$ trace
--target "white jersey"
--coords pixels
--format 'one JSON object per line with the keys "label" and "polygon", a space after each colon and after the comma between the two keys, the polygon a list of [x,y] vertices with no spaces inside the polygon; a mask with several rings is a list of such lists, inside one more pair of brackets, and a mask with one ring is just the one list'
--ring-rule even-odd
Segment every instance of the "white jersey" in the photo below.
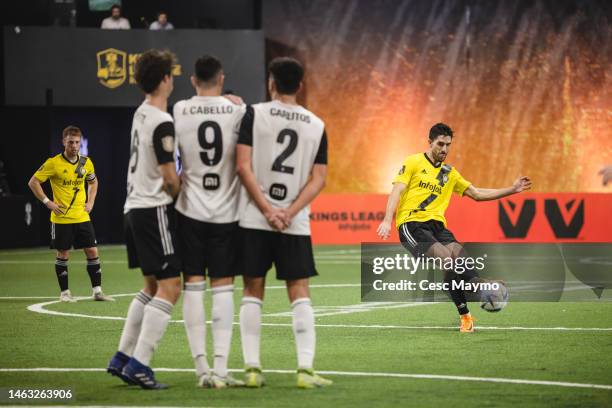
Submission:
{"label": "white jersey", "polygon": [[182,187],[175,207],[177,211],[190,218],[211,223],[229,223],[238,221],[238,202],[240,186],[236,171],[235,153],[240,123],[247,106],[238,106],[221,96],[206,97],[202,96],[195,96],[190,99],[177,102],[174,106],[174,114],[177,142],[182,165]]}
{"label": "white jersey", "polygon": [[136,208],[150,208],[170,204],[174,201],[171,196],[163,190],[163,178],[158,166],[165,163],[174,161],[175,142],[174,137],[174,127],[171,115],[151,105],[145,101],[139,106],[134,115],[131,134],[131,149],[128,169],[127,184],[128,189],[126,201],[124,207],[124,213]]}
{"label": "white jersey", "polygon": [[[294,202],[307,182],[314,164],[327,164],[327,141],[323,121],[311,112],[298,105],[288,105],[276,100],[250,106],[245,114],[240,131],[239,144],[252,145],[252,167],[258,183],[267,200],[276,208],[287,208]],[[250,198],[245,190],[245,205],[240,214],[240,227],[264,230],[273,230],[254,202]],[[290,226],[281,233],[296,235],[310,235],[310,207],[306,206],[294,217]]]}

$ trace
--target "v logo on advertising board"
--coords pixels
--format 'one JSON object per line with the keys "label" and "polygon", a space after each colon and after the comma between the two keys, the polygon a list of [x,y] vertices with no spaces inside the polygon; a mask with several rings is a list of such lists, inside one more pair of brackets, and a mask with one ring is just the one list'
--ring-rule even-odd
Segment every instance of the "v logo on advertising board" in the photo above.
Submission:
{"label": "v logo on advertising board", "polygon": [[536,213],[536,200],[530,199],[514,202],[508,199],[499,201],[498,205],[499,213],[499,224],[503,231],[506,238],[524,238],[528,233]]}
{"label": "v logo on advertising board", "polygon": [[564,205],[560,205],[558,199],[545,199],[545,214],[550,225],[554,233],[556,238],[576,238],[580,232],[584,224],[584,200],[571,199]]}

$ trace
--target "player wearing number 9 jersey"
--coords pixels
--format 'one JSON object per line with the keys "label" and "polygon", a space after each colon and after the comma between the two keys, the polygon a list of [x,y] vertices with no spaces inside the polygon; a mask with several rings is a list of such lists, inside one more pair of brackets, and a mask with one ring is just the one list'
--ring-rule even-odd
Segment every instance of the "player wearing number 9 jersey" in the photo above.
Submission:
{"label": "player wearing number 9 jersey", "polygon": [[261,314],[265,276],[274,263],[277,279],[285,280],[293,314],[293,325],[298,357],[297,386],[303,388],[312,388],[331,384],[331,382],[315,374],[313,368],[315,344],[314,315],[309,293],[308,279],[316,274],[310,235],[309,204],[324,187],[327,169],[327,138],[323,121],[297,103],[296,95],[302,87],[303,69],[299,62],[290,58],[276,58],[270,62],[268,88],[273,101],[249,106],[241,125],[237,149],[237,164],[239,176],[246,189],[245,199],[246,205],[240,216],[242,239],[244,294],[240,312],[240,322],[244,357],[246,368],[246,386],[259,388],[263,383],[259,354]]}
{"label": "player wearing number 9 jersey", "polygon": [[[446,227],[445,211],[448,206],[453,192],[461,195],[465,195],[477,201],[493,200],[529,189],[532,184],[528,177],[519,177],[510,188],[488,189],[474,187],[471,183],[463,178],[455,168],[445,162],[453,137],[453,130],[442,122],[431,127],[429,134],[429,148],[427,152],[415,154],[407,157],[393,181],[394,186],[388,200],[385,217],[377,230],[378,235],[384,239],[390,237],[391,223],[397,208],[396,223],[402,245],[416,257],[423,255],[444,259],[462,257],[467,255],[452,233]],[[474,332],[473,320],[469,312],[465,293],[459,289],[450,289],[448,294],[455,304],[460,315],[460,332]],[[482,280],[473,269],[458,273],[450,269],[445,272],[445,283],[452,288],[452,281],[463,281]]]}
{"label": "player wearing number 9 jersey", "polygon": [[[235,150],[240,123],[246,108],[243,104],[237,105],[221,95],[224,82],[224,74],[221,63],[216,57],[206,55],[197,59],[191,81],[197,94],[189,99],[177,102],[174,106],[174,114],[177,142],[182,164],[182,188],[176,203],[179,239],[182,253],[184,280],[183,317],[200,386],[220,388],[243,385],[228,374],[227,364],[231,341],[234,310],[233,296],[234,284],[234,275],[239,274],[237,246],[239,181],[236,174]],[[214,346],[214,372],[209,372],[205,347],[206,331],[204,304],[205,275],[209,276],[212,289],[212,330]]]}

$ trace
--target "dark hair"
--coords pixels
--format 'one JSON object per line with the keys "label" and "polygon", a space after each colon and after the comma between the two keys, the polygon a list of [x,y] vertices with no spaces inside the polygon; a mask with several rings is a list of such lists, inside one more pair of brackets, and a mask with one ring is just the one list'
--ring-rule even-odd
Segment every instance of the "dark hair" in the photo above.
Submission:
{"label": "dark hair", "polygon": [[65,128],[64,129],[62,133],[62,138],[65,138],[69,136],[77,136],[81,137],[82,135],[81,129],[77,127],[72,125],[70,125]]}
{"label": "dark hair", "polygon": [[121,6],[118,4],[113,4],[110,9],[110,11],[114,10],[115,9],[119,9],[121,12]]}
{"label": "dark hair", "polygon": [[160,15],[164,15],[168,16],[168,13],[165,11],[158,11],[157,13],[157,17],[158,19]]}
{"label": "dark hair", "polygon": [[145,93],[149,94],[156,90],[163,79],[167,75],[171,75],[172,65],[174,64],[175,58],[173,53],[167,50],[159,51],[161,50],[152,49],[143,53],[137,60],[135,67],[135,78],[138,85]]}
{"label": "dark hair", "polygon": [[277,90],[280,94],[291,95],[296,94],[299,89],[300,84],[304,76],[304,69],[301,63],[295,59],[288,57],[279,57],[274,59],[269,63],[268,70],[269,74],[272,76]]}
{"label": "dark hair", "polygon": [[437,123],[430,129],[429,134],[429,140],[432,141],[436,139],[440,135],[453,137],[453,132],[451,128],[447,125],[443,123]]}
{"label": "dark hair", "polygon": [[222,70],[222,64],[216,57],[208,55],[203,55],[196,60],[195,67],[195,75],[198,81],[205,82],[209,82],[213,81]]}

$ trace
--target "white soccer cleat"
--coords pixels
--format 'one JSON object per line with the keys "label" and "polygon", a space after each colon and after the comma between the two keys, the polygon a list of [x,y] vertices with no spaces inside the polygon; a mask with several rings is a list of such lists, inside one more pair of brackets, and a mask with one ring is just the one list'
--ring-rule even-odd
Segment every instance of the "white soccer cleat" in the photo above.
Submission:
{"label": "white soccer cleat", "polygon": [[115,299],[109,296],[103,295],[105,294],[101,291],[97,292],[94,292],[92,296],[93,300],[96,301],[115,301]]}
{"label": "white soccer cleat", "polygon": [[76,303],[77,301],[72,295],[69,289],[60,293],[60,300],[61,302],[72,303]]}
{"label": "white soccer cleat", "polygon": [[244,387],[246,382],[236,379],[229,374],[224,377],[212,373],[210,376],[206,374],[201,377],[198,386],[205,388],[214,388],[218,389],[225,388],[229,388]]}

